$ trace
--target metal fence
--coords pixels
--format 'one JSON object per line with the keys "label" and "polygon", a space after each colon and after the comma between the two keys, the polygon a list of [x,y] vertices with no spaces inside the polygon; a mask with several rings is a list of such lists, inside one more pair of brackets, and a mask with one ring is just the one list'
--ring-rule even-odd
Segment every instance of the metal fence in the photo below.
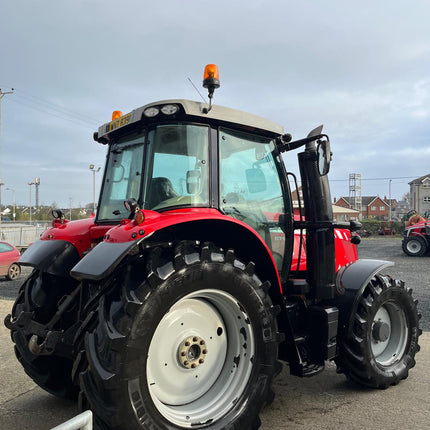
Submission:
{"label": "metal fence", "polygon": [[2,222],[0,230],[0,240],[7,242],[13,245],[19,249],[23,249],[27,248],[30,244],[37,240],[44,231],[51,226],[51,222],[39,222],[30,224],[12,223],[6,223]]}

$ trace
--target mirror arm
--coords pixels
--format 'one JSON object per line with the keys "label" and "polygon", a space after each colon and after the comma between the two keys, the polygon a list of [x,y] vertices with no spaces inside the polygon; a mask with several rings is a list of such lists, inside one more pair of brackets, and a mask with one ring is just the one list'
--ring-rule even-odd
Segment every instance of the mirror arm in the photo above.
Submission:
{"label": "mirror arm", "polygon": [[317,135],[308,137],[291,142],[284,142],[282,138],[284,136],[280,136],[275,139],[275,142],[277,147],[280,152],[285,152],[293,150],[298,148],[304,145],[307,145],[315,141],[324,137],[328,139],[328,136],[325,134],[319,134]]}

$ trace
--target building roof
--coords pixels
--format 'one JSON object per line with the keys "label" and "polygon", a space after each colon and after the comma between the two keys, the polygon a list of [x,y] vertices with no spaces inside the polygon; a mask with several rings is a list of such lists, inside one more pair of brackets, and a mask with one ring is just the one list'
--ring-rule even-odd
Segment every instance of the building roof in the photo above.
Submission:
{"label": "building roof", "polygon": [[418,185],[423,183],[425,179],[428,179],[430,182],[430,173],[428,174],[423,176],[419,178],[412,180],[414,181],[409,182],[409,185],[415,184],[419,184]]}
{"label": "building roof", "polygon": [[[362,196],[362,206],[368,206],[374,201],[379,198],[384,204],[388,206],[389,205],[388,202],[384,201],[384,199],[378,196]],[[340,197],[338,200],[342,199],[352,206],[352,204],[353,198],[349,197]],[[393,200],[392,198],[392,202],[394,203]]]}
{"label": "building roof", "polygon": [[334,203],[332,206],[333,210],[333,214],[343,214],[358,215],[360,212],[358,210],[337,206]]}

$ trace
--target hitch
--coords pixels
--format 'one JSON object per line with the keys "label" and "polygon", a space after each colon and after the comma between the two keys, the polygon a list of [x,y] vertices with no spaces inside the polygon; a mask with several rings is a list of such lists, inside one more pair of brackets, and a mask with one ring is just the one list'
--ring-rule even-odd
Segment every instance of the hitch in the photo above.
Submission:
{"label": "hitch", "polygon": [[[52,355],[55,351],[58,355],[68,357],[73,351],[73,345],[65,342],[65,331],[56,331],[50,330],[48,326],[37,322],[32,319],[34,316],[34,312],[26,312],[22,311],[15,319],[9,314],[4,318],[4,323],[7,328],[12,331],[16,331],[20,330],[32,335],[28,343],[28,348],[31,353],[37,356],[40,355]],[[70,330],[74,330],[76,326],[72,326]],[[44,340],[40,343],[38,342],[40,338]]]}
{"label": "hitch", "polygon": [[57,345],[62,342],[62,337],[63,333],[56,331],[49,331],[47,335],[43,340],[41,344],[38,343],[38,339],[39,339],[37,335],[32,335],[28,343],[28,347],[31,353],[37,356],[42,355],[52,355],[56,349]]}

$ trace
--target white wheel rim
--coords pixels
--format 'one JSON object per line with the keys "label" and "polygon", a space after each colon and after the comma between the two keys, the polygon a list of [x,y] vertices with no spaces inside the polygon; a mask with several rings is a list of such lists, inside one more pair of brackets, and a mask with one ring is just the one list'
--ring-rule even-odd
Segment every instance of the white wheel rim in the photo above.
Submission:
{"label": "white wheel rim", "polygon": [[[401,359],[405,352],[409,333],[409,330],[404,312],[404,310],[393,302],[386,302],[376,313],[372,324],[371,339],[371,346],[372,352],[378,364],[382,366],[388,366],[393,364]],[[382,331],[384,335],[378,335]]]}
{"label": "white wheel rim", "polygon": [[421,244],[418,240],[414,239],[410,240],[409,240],[406,245],[408,251],[413,254],[419,253],[421,249]]}
{"label": "white wheel rim", "polygon": [[[186,428],[195,427],[196,423],[214,422],[226,414],[234,405],[237,399],[244,391],[252,371],[255,347],[252,329],[245,311],[233,296],[222,291],[208,289],[190,294],[177,302],[161,320],[152,338],[147,358],[147,378],[148,388],[152,399],[159,412],[169,421],[178,426]],[[190,345],[185,346],[187,341]]]}

